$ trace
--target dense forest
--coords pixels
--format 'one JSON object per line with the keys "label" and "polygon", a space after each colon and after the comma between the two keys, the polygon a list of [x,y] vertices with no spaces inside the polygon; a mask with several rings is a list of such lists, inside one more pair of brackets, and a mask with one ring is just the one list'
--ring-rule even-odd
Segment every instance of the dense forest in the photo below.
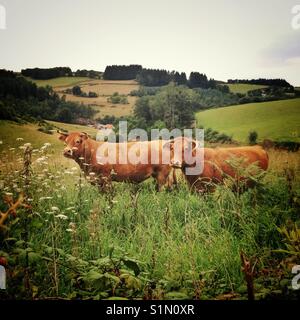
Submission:
{"label": "dense forest", "polygon": [[142,66],[140,65],[127,65],[129,66],[123,65],[113,65],[111,66],[107,66],[105,70],[103,75],[103,79],[108,80],[132,80],[137,78],[138,73],[142,70]]}
{"label": "dense forest", "polygon": [[30,77],[34,79],[43,80],[48,79],[65,76],[72,76],[72,70],[68,67],[56,67],[52,68],[33,68],[23,69],[21,70],[21,74],[26,77]]}

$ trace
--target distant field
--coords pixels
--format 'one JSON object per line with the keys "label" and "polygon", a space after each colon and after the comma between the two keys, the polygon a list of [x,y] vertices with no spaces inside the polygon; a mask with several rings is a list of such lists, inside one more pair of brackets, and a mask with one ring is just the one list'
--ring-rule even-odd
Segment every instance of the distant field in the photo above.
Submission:
{"label": "distant field", "polygon": [[[62,92],[73,86],[68,85],[55,88],[55,90],[60,96],[65,95],[67,101],[72,101],[81,103],[92,106],[98,112],[95,117],[96,118],[100,116],[102,117],[106,115],[113,115],[118,117],[127,115],[131,114],[134,105],[136,101],[136,97],[129,96],[130,92],[139,88],[138,82],[131,80],[118,81],[98,80],[92,80],[83,82],[77,84],[81,87],[81,90],[87,93],[90,91],[98,93],[98,98],[77,97],[71,94],[65,94]],[[128,104],[113,104],[107,101],[107,98],[117,91],[120,94],[127,95]]]}
{"label": "distant field", "polygon": [[[81,103],[88,106],[92,106],[97,112],[94,118],[102,117],[106,115],[113,115],[117,117],[130,115],[137,98],[129,96],[130,92],[139,88],[139,84],[133,80],[119,80],[121,81],[99,80],[92,79],[85,77],[61,77],[48,80],[35,80],[27,77],[27,79],[35,83],[39,86],[43,86],[50,85],[60,96],[65,95],[67,101],[71,101]],[[78,97],[71,94],[66,94],[62,92],[76,85],[80,85],[82,91],[88,93],[89,91],[96,92],[99,96],[96,98]],[[107,98],[116,92],[127,96],[128,104],[113,104],[107,101]]]}
{"label": "distant field", "polygon": [[54,87],[52,88],[58,87],[69,86],[73,86],[83,82],[92,80],[94,80],[86,77],[60,77],[47,80],[37,80],[27,77],[26,78],[26,79],[35,83],[36,83],[37,86],[46,86],[48,85]]}
{"label": "distant field", "polygon": [[236,93],[240,93],[244,94],[248,92],[248,91],[265,88],[268,86],[261,85],[249,84],[245,84],[239,83],[237,84],[227,84],[231,92]]}
{"label": "distant field", "polygon": [[253,130],[257,131],[259,140],[262,140],[266,138],[277,140],[285,140],[300,141],[300,98],[294,99],[260,103],[255,103],[219,108],[209,110],[197,113],[196,117],[198,126],[202,125],[206,128],[210,127],[211,128],[227,134],[232,135],[234,140],[245,142],[247,139],[249,132]]}

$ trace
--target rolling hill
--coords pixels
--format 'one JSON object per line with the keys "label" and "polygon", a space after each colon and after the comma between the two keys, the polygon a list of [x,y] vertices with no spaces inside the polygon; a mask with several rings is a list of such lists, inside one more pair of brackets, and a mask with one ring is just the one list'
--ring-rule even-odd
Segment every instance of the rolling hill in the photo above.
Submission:
{"label": "rolling hill", "polygon": [[300,98],[295,99],[268,102],[245,104],[207,110],[196,113],[197,125],[200,126],[204,126],[204,128],[211,128],[227,134],[232,135],[233,139],[243,142],[247,141],[247,138],[250,131],[255,130],[258,134],[258,140],[262,140],[266,138],[276,140],[283,140],[300,141]]}

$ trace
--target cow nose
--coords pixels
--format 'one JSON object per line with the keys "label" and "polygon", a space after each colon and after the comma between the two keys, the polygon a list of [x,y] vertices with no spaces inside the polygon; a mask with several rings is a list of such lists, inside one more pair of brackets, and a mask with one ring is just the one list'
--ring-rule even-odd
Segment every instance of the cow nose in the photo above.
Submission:
{"label": "cow nose", "polygon": [[65,148],[64,150],[64,154],[67,155],[71,156],[72,154],[72,150],[69,148]]}
{"label": "cow nose", "polygon": [[180,161],[173,161],[172,165],[175,167],[180,168],[181,168],[182,165]]}

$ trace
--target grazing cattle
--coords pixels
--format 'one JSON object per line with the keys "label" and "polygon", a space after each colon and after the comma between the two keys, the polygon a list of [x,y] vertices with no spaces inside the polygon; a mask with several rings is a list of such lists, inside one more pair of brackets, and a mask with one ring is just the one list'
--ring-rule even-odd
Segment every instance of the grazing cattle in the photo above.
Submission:
{"label": "grazing cattle", "polygon": [[[83,171],[86,176],[92,176],[93,184],[97,184],[101,189],[105,189],[104,187],[112,181],[139,183],[147,179],[152,176],[156,179],[156,187],[159,192],[166,183],[170,184],[169,175],[173,168],[168,164],[162,164],[161,157],[163,141],[150,141],[113,143],[107,143],[93,140],[85,133],[81,132],[73,132],[69,134],[61,133],[59,139],[65,142],[66,146],[63,153],[65,157],[75,160]],[[155,152],[159,155],[156,164],[151,164],[151,153]],[[116,158],[109,160],[110,154],[107,148],[115,148],[116,154]],[[136,163],[132,163],[128,158],[133,154],[141,160]],[[104,152],[102,149],[102,154],[107,156],[104,162],[98,151],[100,147],[105,147]],[[127,159],[127,163],[122,162],[121,159]]]}
{"label": "grazing cattle", "polygon": [[[253,146],[226,148],[203,148],[202,171],[201,173],[193,175],[186,174],[186,169],[195,167],[195,162],[188,161],[188,164],[184,158],[184,152],[191,157],[195,157],[197,145],[195,140],[183,138],[177,138],[166,143],[163,148],[170,149],[171,160],[170,162],[173,167],[181,168],[189,185],[198,192],[214,191],[217,184],[224,182],[225,179],[231,177],[236,186],[243,185],[241,186],[251,187],[253,183],[250,178],[251,175],[255,175],[259,170],[256,169],[267,170],[268,166],[268,155],[262,147],[258,146]],[[180,147],[176,148],[176,142],[181,142]],[[250,168],[247,175],[245,177],[245,171]]]}

